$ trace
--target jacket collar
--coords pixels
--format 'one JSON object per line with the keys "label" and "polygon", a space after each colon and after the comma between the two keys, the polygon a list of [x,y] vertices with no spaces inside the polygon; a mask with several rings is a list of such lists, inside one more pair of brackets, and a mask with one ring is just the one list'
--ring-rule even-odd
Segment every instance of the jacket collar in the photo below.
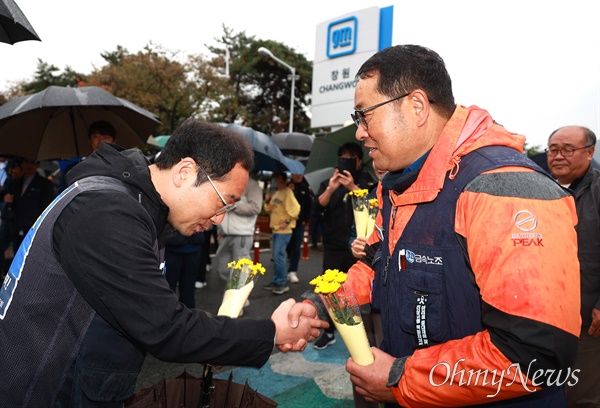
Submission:
{"label": "jacket collar", "polygon": [[[428,154],[421,168],[406,175],[408,177],[398,177],[392,188],[394,193],[390,194],[390,199],[393,205],[408,205],[433,201],[442,189],[448,171],[459,172],[461,158],[472,151],[485,146],[494,145],[502,145],[514,148],[522,152],[525,139],[523,136],[510,133],[495,123],[487,111],[474,106],[468,108],[463,106],[457,105],[454,113],[447,123],[435,144]],[[411,182],[409,186],[405,186],[407,182]]]}

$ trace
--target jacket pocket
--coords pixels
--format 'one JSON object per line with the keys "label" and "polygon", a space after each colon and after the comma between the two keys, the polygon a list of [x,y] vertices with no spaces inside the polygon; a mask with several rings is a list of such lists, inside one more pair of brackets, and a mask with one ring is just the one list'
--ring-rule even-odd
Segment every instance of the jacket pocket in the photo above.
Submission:
{"label": "jacket pocket", "polygon": [[445,313],[447,309],[444,294],[444,279],[443,275],[416,269],[401,270],[405,284],[401,286],[400,304],[401,324],[402,330],[414,336],[415,348],[424,348],[446,340],[449,332]]}
{"label": "jacket pocket", "polygon": [[97,369],[83,366],[80,370],[80,381],[81,389],[89,400],[96,402],[114,402],[123,401],[130,397],[134,393],[138,372],[119,372]]}

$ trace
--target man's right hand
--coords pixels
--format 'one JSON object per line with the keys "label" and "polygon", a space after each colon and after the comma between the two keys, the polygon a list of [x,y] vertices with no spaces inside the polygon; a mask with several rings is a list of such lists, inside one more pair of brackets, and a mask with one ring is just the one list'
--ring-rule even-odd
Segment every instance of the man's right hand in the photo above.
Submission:
{"label": "man's right hand", "polygon": [[[303,351],[308,343],[315,340],[320,335],[320,330],[329,327],[328,323],[318,318],[318,313],[315,306],[306,302],[296,303],[294,299],[288,299],[280,304],[271,317],[276,327],[276,345],[282,352],[293,351]],[[293,313],[289,313],[293,306],[294,310]],[[292,321],[289,320],[292,315]]]}
{"label": "man's right hand", "polygon": [[329,180],[329,182],[328,187],[330,187],[334,192],[341,184],[339,174],[340,176],[340,174],[339,170],[336,168],[334,169],[334,173],[332,176]]}

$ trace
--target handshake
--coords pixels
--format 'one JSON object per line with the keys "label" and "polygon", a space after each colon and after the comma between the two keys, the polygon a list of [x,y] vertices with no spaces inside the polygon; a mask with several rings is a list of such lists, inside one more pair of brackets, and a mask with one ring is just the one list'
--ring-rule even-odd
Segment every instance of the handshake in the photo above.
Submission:
{"label": "handshake", "polygon": [[271,320],[275,323],[276,329],[276,337],[275,342],[278,349],[283,352],[292,351],[303,351],[306,347],[308,343],[313,341],[320,335],[320,330],[329,327],[329,324],[318,317],[318,312],[316,308],[313,304],[306,302],[297,302],[293,299],[288,299],[280,304],[276,310],[272,313]]}

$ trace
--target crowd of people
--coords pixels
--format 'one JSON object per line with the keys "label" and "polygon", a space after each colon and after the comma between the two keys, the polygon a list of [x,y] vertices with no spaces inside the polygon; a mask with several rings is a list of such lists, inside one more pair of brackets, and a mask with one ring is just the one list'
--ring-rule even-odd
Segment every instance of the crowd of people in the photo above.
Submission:
{"label": "crowd of people", "polygon": [[[222,279],[228,279],[228,261],[250,257],[258,214],[268,214],[272,238],[272,281],[262,287],[277,296],[290,292],[290,285],[313,277],[330,268],[349,272],[345,285],[356,294],[368,328],[374,362],[363,367],[350,358],[345,365],[355,392],[355,406],[430,406],[559,407],[600,406],[600,244],[600,171],[592,167],[597,135],[584,126],[563,126],[548,136],[547,172],[524,155],[525,137],[502,128],[486,110],[456,104],[445,63],[437,53],[419,45],[397,45],[375,53],[359,68],[352,115],[358,140],[338,148],[339,165],[314,193],[302,175],[272,174],[272,189],[261,189],[253,171],[253,150],[244,138],[225,127],[189,119],[178,128],[152,163],[136,149],[121,149],[111,125],[103,122],[89,128],[94,153],[66,171],[66,183],[58,193],[31,158],[4,162],[0,253],[12,246],[16,254],[0,293],[0,365],[9,373],[0,383],[0,406],[118,406],[131,396],[145,356],[149,353],[162,360],[259,367],[266,363],[274,347],[284,352],[304,350],[311,341],[320,350],[336,342],[334,326],[320,298],[312,291],[282,302],[269,319],[235,319],[212,315],[196,308],[195,291],[205,287],[211,241],[217,249],[211,267]],[[350,192],[367,188],[380,204],[375,229],[365,238],[356,238]],[[299,260],[303,233],[310,223],[322,235],[323,263],[321,271],[301,271]],[[363,147],[368,150],[377,178],[364,167]],[[492,372],[499,380],[485,380]]]}

